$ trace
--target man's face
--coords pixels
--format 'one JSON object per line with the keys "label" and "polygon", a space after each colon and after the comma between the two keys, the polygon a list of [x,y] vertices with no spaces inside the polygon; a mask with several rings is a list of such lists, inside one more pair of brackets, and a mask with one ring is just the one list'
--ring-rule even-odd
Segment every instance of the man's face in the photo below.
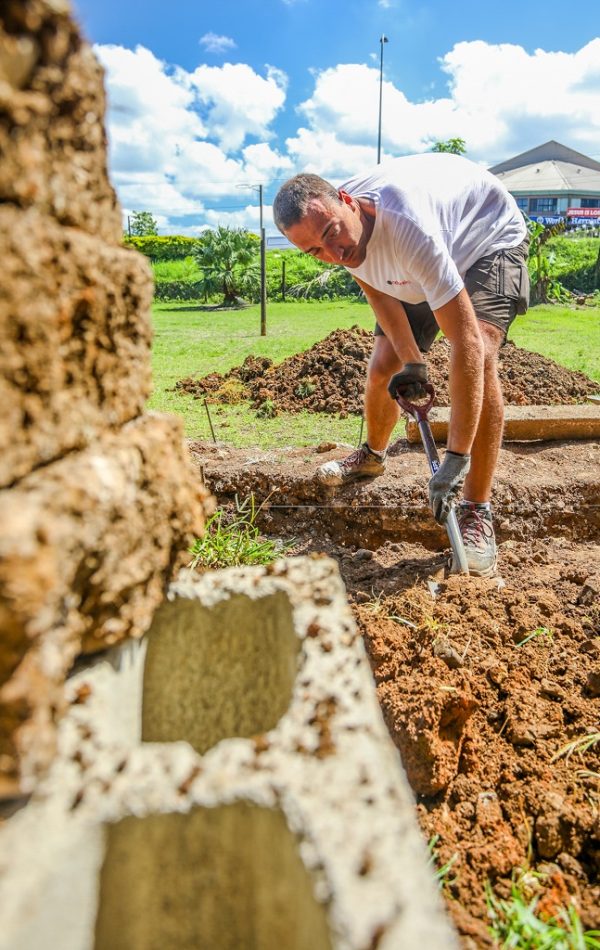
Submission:
{"label": "man's face", "polygon": [[313,199],[310,203],[306,214],[302,220],[285,231],[287,238],[301,250],[326,263],[341,264],[347,267],[357,267],[365,260],[367,243],[369,235],[364,225],[360,207],[356,200],[340,190],[340,201]]}

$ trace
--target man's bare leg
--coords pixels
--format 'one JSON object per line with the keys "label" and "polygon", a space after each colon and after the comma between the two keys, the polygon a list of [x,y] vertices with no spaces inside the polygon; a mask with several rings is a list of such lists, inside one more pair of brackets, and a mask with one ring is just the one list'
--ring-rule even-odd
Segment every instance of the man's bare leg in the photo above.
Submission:
{"label": "man's bare leg", "polygon": [[489,502],[502,439],[504,416],[504,402],[498,374],[498,354],[504,338],[503,331],[491,324],[479,320],[479,325],[485,348],[484,379],[484,390],[481,414],[471,454],[471,466],[464,485],[464,498],[473,503]]}
{"label": "man's bare leg", "polygon": [[359,479],[376,477],[385,471],[385,458],[372,453],[384,453],[399,415],[399,408],[389,395],[387,388],[391,376],[403,367],[390,342],[384,336],[376,336],[368,368],[365,393],[365,415],[367,431],[367,443],[372,452],[366,452],[363,446],[344,459],[327,462],[320,466],[317,472],[317,478],[323,484],[334,487]]}
{"label": "man's bare leg", "polygon": [[503,340],[504,333],[492,325],[480,321],[479,325],[484,344],[484,387],[482,409],[471,454],[471,467],[464,485],[464,501],[458,505],[458,518],[470,572],[479,576],[492,576],[496,571],[497,553],[490,502],[491,490],[502,439],[504,408],[502,392],[498,376],[498,353]]}
{"label": "man's bare leg", "polygon": [[400,414],[400,410],[396,402],[390,397],[387,388],[391,377],[402,369],[402,363],[388,339],[383,336],[376,336],[368,367],[365,394],[364,406],[367,434],[367,443],[372,450],[382,452],[387,448],[389,440]]}

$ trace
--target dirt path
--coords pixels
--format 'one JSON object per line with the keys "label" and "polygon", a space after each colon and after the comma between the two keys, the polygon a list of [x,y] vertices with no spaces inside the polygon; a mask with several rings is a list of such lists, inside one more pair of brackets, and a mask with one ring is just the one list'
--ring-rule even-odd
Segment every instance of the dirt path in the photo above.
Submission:
{"label": "dirt path", "polygon": [[331,495],[316,487],[311,473],[327,455],[298,449],[280,454],[238,452],[194,443],[193,450],[207,480],[223,503],[253,491],[259,501],[272,494],[262,523],[269,533],[297,539],[297,552],[323,551],[337,559],[370,656],[383,713],[417,797],[417,814],[427,840],[437,835],[437,863],[453,862],[443,891],[466,948],[492,947],[486,924],[485,881],[489,880],[498,895],[508,896],[512,869],[527,866],[546,872],[545,902],[575,896],[586,928],[600,928],[600,742],[586,752],[567,752],[567,744],[600,730],[600,447],[591,443],[513,446],[503,450],[495,502],[499,529],[501,582],[444,576],[444,536],[432,524],[424,500],[426,477],[421,451],[404,447],[395,456],[385,477]]}

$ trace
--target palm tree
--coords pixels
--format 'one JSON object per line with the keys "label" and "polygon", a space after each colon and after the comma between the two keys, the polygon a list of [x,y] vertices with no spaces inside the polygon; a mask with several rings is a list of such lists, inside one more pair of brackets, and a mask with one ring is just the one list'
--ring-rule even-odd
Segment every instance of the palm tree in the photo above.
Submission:
{"label": "palm tree", "polygon": [[232,306],[238,303],[240,297],[256,298],[260,285],[258,262],[258,242],[254,235],[244,229],[232,229],[220,226],[215,230],[207,230],[202,237],[202,242],[193,252],[202,274],[201,282],[204,295],[209,296],[219,293],[223,294],[223,306]]}

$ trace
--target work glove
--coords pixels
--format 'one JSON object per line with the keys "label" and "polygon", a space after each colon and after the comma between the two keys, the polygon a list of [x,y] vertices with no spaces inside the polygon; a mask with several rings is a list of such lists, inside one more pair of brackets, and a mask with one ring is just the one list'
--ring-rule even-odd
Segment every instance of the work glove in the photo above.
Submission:
{"label": "work glove", "polygon": [[428,375],[426,363],[407,363],[401,371],[393,376],[388,385],[388,391],[392,399],[396,400],[399,395],[408,400],[416,399],[428,395],[423,387],[428,381]]}
{"label": "work glove", "polygon": [[441,524],[445,523],[451,510],[454,501],[463,484],[470,467],[470,456],[450,451],[446,451],[443,461],[438,470],[432,477],[429,483],[429,500],[436,521]]}

